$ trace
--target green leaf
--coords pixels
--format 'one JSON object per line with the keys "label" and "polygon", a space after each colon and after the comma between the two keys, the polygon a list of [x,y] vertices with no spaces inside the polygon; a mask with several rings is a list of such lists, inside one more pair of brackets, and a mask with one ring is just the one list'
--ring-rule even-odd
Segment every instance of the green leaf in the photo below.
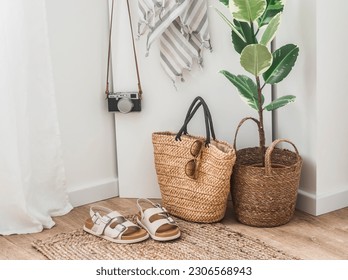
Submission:
{"label": "green leaf", "polygon": [[229,7],[233,17],[239,21],[246,22],[250,23],[250,22],[254,21],[260,17],[264,12],[266,8],[267,4],[267,0],[230,0],[229,3]]}
{"label": "green leaf", "polygon": [[252,44],[245,47],[241,54],[240,61],[240,63],[244,69],[255,76],[258,76],[268,70],[269,68],[272,64],[273,59],[272,55],[266,46],[258,44]]}
{"label": "green leaf", "polygon": [[[250,107],[256,110],[258,110],[258,94],[257,87],[253,80],[246,76],[242,75],[240,75],[236,76],[225,70],[220,71],[220,73],[224,75],[238,90],[243,101],[247,103]],[[264,98],[262,95],[262,105],[264,101]]]}
{"label": "green leaf", "polygon": [[251,28],[249,24],[244,22],[240,22],[236,20],[234,20],[234,24],[240,33],[245,39],[245,41],[241,40],[239,36],[232,30],[232,40],[235,50],[240,54],[246,46],[252,44],[257,43],[257,39],[253,35]]}
{"label": "green leaf", "polygon": [[275,100],[269,104],[263,109],[266,109],[268,111],[272,111],[284,106],[287,105],[287,104],[295,101],[296,97],[292,95],[288,95],[279,98]]}
{"label": "green leaf", "polygon": [[278,13],[269,23],[267,26],[266,30],[264,32],[262,37],[260,41],[260,44],[264,45],[268,45],[274,38],[276,34],[278,28],[280,24],[281,18],[281,14],[283,13]]}
{"label": "green leaf", "polygon": [[235,25],[220,11],[218,9],[214,8],[215,10],[220,16],[230,27],[240,39],[244,42],[246,42],[246,40],[241,33],[240,33]]}
{"label": "green leaf", "polygon": [[262,16],[257,20],[259,27],[261,27],[269,23],[274,16],[283,11],[284,5],[285,0],[267,0],[267,5],[265,10]]}
{"label": "green leaf", "polygon": [[228,7],[229,3],[229,0],[220,0],[221,3]]}
{"label": "green leaf", "polygon": [[288,44],[273,52],[273,62],[271,66],[263,75],[264,81],[269,84],[274,84],[278,83],[288,76],[292,69],[297,59],[299,52],[299,47],[293,44]]}

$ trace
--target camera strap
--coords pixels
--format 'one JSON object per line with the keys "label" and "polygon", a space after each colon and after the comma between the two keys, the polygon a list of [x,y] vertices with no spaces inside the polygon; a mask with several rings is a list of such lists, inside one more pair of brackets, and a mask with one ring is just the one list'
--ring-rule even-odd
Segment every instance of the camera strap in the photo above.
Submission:
{"label": "camera strap", "polygon": [[[111,15],[109,33],[108,55],[107,62],[107,73],[105,94],[108,98],[110,92],[109,89],[109,78],[110,68],[111,52],[112,30],[113,24],[114,4],[115,0],[112,0]],[[138,83],[138,88],[139,98],[142,98],[142,91],[140,79],[139,69],[136,50],[135,45],[133,31],[131,15],[129,3],[129,0],[127,0],[127,4],[128,14],[130,26],[132,41],[134,57],[135,61],[136,71]]]}

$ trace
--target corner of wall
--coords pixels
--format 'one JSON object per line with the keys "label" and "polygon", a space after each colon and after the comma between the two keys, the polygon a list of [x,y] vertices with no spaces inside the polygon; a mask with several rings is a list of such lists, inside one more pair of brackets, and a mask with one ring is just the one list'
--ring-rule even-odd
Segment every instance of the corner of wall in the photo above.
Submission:
{"label": "corner of wall", "polygon": [[316,206],[317,208],[317,200],[316,195],[307,192],[300,189],[298,192],[298,194],[296,208],[297,209],[315,216],[317,215]]}

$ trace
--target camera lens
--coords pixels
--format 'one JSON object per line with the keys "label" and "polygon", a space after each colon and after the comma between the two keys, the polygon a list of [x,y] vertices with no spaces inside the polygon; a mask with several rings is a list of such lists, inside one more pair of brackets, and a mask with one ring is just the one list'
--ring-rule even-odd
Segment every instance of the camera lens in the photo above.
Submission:
{"label": "camera lens", "polygon": [[118,102],[117,106],[120,112],[123,113],[127,113],[131,112],[132,109],[134,105],[132,101],[128,98],[121,98]]}

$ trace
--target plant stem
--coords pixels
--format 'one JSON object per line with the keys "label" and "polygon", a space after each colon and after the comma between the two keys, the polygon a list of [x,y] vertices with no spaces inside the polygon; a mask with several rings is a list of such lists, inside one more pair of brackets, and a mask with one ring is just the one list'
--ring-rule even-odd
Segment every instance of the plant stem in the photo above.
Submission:
{"label": "plant stem", "polygon": [[250,21],[251,32],[253,36],[252,35],[253,41],[253,43],[256,44],[257,43],[256,36],[254,29],[254,25],[252,21]]}
{"label": "plant stem", "polygon": [[256,76],[256,80],[258,92],[258,104],[259,124],[259,143],[261,154],[262,161],[263,167],[265,164],[265,135],[263,122],[263,118],[262,99],[262,89],[260,85],[260,80],[259,76]]}
{"label": "plant stem", "polygon": [[255,34],[255,38],[256,37],[260,30],[260,28],[258,28]]}

